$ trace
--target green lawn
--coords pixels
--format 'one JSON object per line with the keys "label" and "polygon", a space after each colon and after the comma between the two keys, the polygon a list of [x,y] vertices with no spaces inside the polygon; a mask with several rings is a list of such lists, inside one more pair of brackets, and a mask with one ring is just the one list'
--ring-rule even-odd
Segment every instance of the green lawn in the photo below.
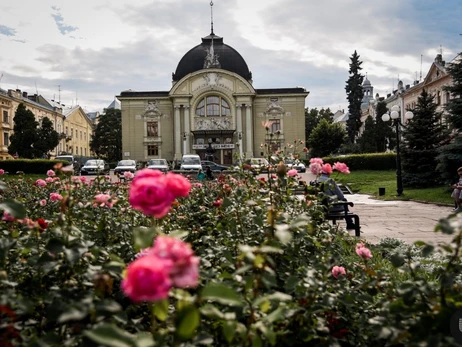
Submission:
{"label": "green lawn", "polygon": [[[396,171],[380,171],[365,170],[361,171],[354,171],[347,175],[341,174],[332,176],[335,180],[349,186],[352,191],[356,193],[369,194],[374,196],[379,199],[388,200],[413,200],[452,205],[453,201],[450,195],[452,189],[446,186],[440,186],[429,188],[416,189],[404,187],[402,196],[398,197],[396,191]],[[385,195],[378,197],[379,186],[385,188]]]}

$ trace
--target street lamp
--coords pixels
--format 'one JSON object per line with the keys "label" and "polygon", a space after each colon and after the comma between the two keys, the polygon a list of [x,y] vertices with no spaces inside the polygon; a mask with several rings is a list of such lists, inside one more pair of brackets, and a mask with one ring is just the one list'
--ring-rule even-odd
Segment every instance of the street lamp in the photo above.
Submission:
{"label": "street lamp", "polygon": [[[401,122],[400,115],[400,108],[398,105],[394,105],[391,110],[390,114],[386,113],[382,116],[382,120],[387,123],[391,117],[392,121],[392,126],[395,126],[396,132],[396,155],[397,177],[397,195],[401,196],[403,191],[402,176],[401,168],[400,149],[400,128],[406,126]],[[412,119],[414,115],[411,111],[407,111],[404,116],[405,121]]]}

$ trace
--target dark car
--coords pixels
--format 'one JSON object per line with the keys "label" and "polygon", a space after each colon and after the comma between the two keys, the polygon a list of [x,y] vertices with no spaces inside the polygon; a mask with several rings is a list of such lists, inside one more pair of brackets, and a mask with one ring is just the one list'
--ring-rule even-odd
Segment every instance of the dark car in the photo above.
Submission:
{"label": "dark car", "polygon": [[212,171],[220,171],[220,172],[228,169],[228,167],[226,166],[217,164],[211,161],[208,161],[204,160],[206,161],[201,161],[202,168],[205,172],[206,167],[209,166]]}

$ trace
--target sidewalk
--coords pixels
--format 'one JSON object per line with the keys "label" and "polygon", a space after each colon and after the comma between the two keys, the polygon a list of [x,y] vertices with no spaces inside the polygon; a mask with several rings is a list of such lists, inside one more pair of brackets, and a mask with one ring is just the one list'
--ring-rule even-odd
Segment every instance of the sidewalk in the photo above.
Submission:
{"label": "sidewalk", "polygon": [[[348,200],[354,202],[354,207],[349,209],[359,215],[361,224],[361,237],[372,243],[377,243],[381,238],[388,237],[400,239],[408,243],[412,243],[418,240],[435,243],[444,242],[450,242],[453,236],[434,231],[439,219],[447,217],[451,213],[452,207],[408,201],[385,201],[372,199],[370,196],[362,194],[354,194],[346,196]],[[346,223],[340,220],[339,225],[344,228]],[[349,233],[354,236],[354,230],[350,230]]]}

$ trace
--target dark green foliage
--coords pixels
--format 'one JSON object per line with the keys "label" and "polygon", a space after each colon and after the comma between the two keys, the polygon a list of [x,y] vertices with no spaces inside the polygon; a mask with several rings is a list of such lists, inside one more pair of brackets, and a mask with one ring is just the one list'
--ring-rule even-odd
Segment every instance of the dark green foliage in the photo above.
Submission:
{"label": "dark green foliage", "polygon": [[38,124],[33,113],[29,110],[27,110],[23,103],[19,104],[14,117],[14,133],[10,137],[10,144],[8,148],[8,153],[12,155],[18,154],[17,155],[22,158],[34,158],[34,144],[38,138],[37,128]]}
{"label": "dark green foliage", "polygon": [[365,129],[361,136],[357,141],[360,147],[362,153],[375,153],[377,148],[376,143],[376,125],[372,117],[368,116],[365,122]]}
{"label": "dark green foliage", "polygon": [[15,174],[18,172],[22,172],[26,174],[40,174],[45,175],[48,170],[53,169],[53,166],[58,163],[62,163],[67,165],[70,163],[63,161],[59,160],[37,159],[17,159],[15,160],[0,160],[0,168],[6,172],[10,174]]}
{"label": "dark green foliage", "polygon": [[394,148],[396,143],[394,129],[388,124],[382,121],[382,117],[388,110],[384,101],[380,99],[376,106],[376,117],[375,121],[376,127],[375,126],[376,138],[375,136],[376,150],[378,152],[385,152],[387,149],[387,142],[390,150]]}
{"label": "dark green foliage", "polygon": [[316,107],[311,109],[305,108],[305,141],[310,137],[311,133],[318,124],[321,119],[324,119],[330,123],[332,123],[333,119],[333,114],[330,110],[330,108],[318,110]]}
{"label": "dark green foliage", "polygon": [[350,76],[346,83],[345,89],[347,94],[349,118],[347,122],[347,131],[350,142],[354,143],[357,135],[361,126],[361,104],[364,94],[362,86],[364,76],[360,74],[362,61],[359,60],[359,56],[355,50],[354,54],[350,58],[351,61],[349,71]]}
{"label": "dark green foliage", "polygon": [[347,155],[339,157],[333,157],[331,156],[322,158],[325,163],[333,164],[339,161],[344,163],[348,166],[350,170],[392,170],[396,169],[396,157],[395,153],[369,153],[367,154],[359,154]]}
{"label": "dark green foliage", "polygon": [[440,176],[435,174],[437,163],[436,158],[438,148],[448,139],[448,132],[445,126],[441,122],[441,118],[442,114],[436,111],[437,106],[433,101],[435,96],[428,94],[425,88],[418,98],[416,107],[413,111],[414,117],[403,131],[402,163],[403,173],[403,185],[410,187],[428,187],[436,185],[441,182]]}
{"label": "dark green foliage", "polygon": [[345,141],[345,131],[341,125],[337,123],[330,123],[326,120],[322,119],[317,126],[312,132],[307,142],[312,157],[320,157],[328,155],[336,152],[339,148]]}
{"label": "dark green foliage", "polygon": [[110,162],[118,162],[122,157],[122,134],[121,115],[121,111],[116,109],[107,109],[105,113],[99,116],[98,122],[90,142],[90,148],[97,156]]}
{"label": "dark green foliage", "polygon": [[439,149],[439,154],[437,158],[438,162],[438,170],[445,183],[453,183],[458,180],[457,169],[462,166],[462,61],[460,58],[462,53],[460,53],[457,60],[452,63],[447,65],[446,69],[451,76],[453,82],[453,86],[448,86],[444,89],[451,93],[451,98],[446,106],[446,110],[449,114],[448,119],[453,130],[453,142],[444,146]]}
{"label": "dark green foliage", "polygon": [[34,144],[34,151],[35,157],[41,158],[45,154],[48,158],[48,153],[54,149],[58,145],[59,141],[59,136],[58,132],[54,130],[52,121],[47,117],[43,117],[41,126],[38,130],[39,135],[36,142]]}

